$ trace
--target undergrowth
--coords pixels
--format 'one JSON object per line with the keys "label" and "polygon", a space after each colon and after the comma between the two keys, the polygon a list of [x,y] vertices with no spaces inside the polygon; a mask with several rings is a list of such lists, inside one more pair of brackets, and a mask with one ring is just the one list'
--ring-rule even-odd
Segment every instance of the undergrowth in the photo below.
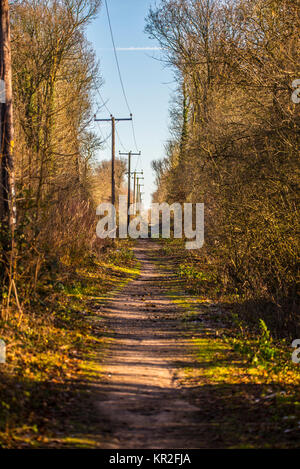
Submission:
{"label": "undergrowth", "polygon": [[[113,248],[109,248],[100,256],[91,256],[71,267],[66,263],[61,265],[55,274],[44,275],[38,284],[35,292],[28,301],[21,317],[19,311],[12,309],[7,320],[2,320],[0,324],[0,338],[5,341],[7,359],[5,364],[0,364],[0,447],[6,448],[39,446],[44,444],[52,433],[63,432],[72,417],[72,409],[86,401],[88,396],[77,391],[79,380],[87,380],[91,373],[91,362],[96,353],[98,363],[109,339],[101,321],[101,306],[110,296],[139,272],[130,245],[123,241]],[[97,375],[101,374],[101,367],[97,365]]]}
{"label": "undergrowth", "polygon": [[[174,265],[174,271],[186,293],[203,301],[216,301],[218,306],[218,320],[224,324],[225,329],[219,333],[237,353],[241,354],[250,366],[257,366],[274,378],[276,374],[280,375],[280,379],[285,382],[284,374],[288,380],[299,380],[299,364],[293,363],[291,358],[293,350],[291,346],[292,340],[289,335],[285,337],[276,333],[276,329],[272,329],[272,320],[268,316],[268,323],[263,317],[259,317],[261,310],[253,310],[253,316],[250,320],[248,315],[244,316],[244,298],[236,292],[224,293],[222,283],[218,284],[218,280],[212,267],[208,265],[200,265],[196,254],[185,251],[182,240],[160,240],[161,246],[161,254],[168,257],[172,264],[172,259],[177,261]],[[215,313],[211,313],[211,320],[214,321]]]}

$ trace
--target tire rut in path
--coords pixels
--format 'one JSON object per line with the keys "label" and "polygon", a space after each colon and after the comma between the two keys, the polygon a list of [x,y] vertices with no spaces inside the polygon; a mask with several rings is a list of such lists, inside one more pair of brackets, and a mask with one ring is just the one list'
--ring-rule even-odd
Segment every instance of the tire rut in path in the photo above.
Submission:
{"label": "tire rut in path", "polygon": [[134,253],[141,264],[141,273],[138,279],[128,284],[118,297],[105,306],[102,312],[107,325],[115,333],[103,366],[104,378],[100,386],[100,393],[96,405],[101,423],[101,447],[106,448],[152,448],[156,449],[179,448],[197,448],[206,446],[204,441],[199,441],[202,426],[198,408],[190,402],[187,389],[181,389],[176,378],[183,366],[194,366],[189,339],[183,332],[183,324],[179,317],[179,311],[165,295],[168,278],[165,273],[160,271],[150,258],[149,253],[158,248],[153,242],[139,241]]}

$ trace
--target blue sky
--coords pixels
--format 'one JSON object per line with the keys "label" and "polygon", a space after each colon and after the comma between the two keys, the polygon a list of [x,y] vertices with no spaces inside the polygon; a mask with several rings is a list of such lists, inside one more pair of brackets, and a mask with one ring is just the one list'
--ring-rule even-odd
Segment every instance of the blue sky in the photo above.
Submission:
{"label": "blue sky", "polygon": [[[170,95],[174,86],[173,72],[160,61],[152,57],[160,58],[161,52],[157,50],[135,50],[139,48],[157,48],[158,44],[147,36],[144,32],[146,15],[153,0],[108,0],[108,4],[115,41],[118,51],[118,57],[128,101],[134,117],[137,144],[142,153],[141,159],[133,157],[133,169],[137,166],[138,172],[143,168],[145,178],[144,201],[147,206],[151,201],[151,193],[155,190],[154,179],[150,164],[153,159],[164,157],[164,144],[168,137],[168,111]],[[129,113],[121,89],[111,41],[104,1],[97,19],[88,27],[88,39],[93,45],[100,63],[101,73],[104,80],[104,84],[101,89],[101,93],[109,108],[116,117],[128,117]],[[132,135],[131,122],[119,122],[118,131],[121,140],[126,150],[136,151]],[[104,148],[98,155],[99,161],[110,158],[110,138]],[[109,136],[111,127],[109,123],[100,125],[102,136]],[[108,112],[104,109],[96,115],[100,118],[109,117]],[[116,153],[124,150],[117,138]]]}

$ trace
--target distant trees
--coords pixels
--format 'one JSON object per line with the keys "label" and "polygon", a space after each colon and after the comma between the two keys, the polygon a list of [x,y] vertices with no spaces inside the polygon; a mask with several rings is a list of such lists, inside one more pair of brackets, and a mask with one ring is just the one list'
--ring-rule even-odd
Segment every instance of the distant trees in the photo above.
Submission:
{"label": "distant trees", "polygon": [[158,187],[155,197],[181,201],[206,202],[206,247],[202,251],[201,263],[211,266],[219,285],[223,285],[224,290],[253,300],[272,303],[278,327],[295,327],[300,318],[296,313],[296,283],[299,248],[297,233],[299,216],[297,205],[299,161],[299,143],[300,107],[291,100],[293,80],[300,78],[299,57],[300,5],[293,0],[244,0],[221,2],[214,0],[162,0],[158,6],[150,9],[146,29],[150,36],[157,39],[162,47],[165,61],[174,68],[178,83],[177,98],[171,112],[172,136],[167,147],[167,162],[155,163]]}
{"label": "distant trees", "polygon": [[[98,206],[102,201],[108,202],[111,201],[111,161],[105,160],[95,166],[93,173],[93,194],[95,202]],[[127,163],[123,160],[116,159],[115,164],[115,173],[116,195],[116,199],[118,202],[119,195],[127,195],[127,184],[124,183],[125,174],[127,169]]]}

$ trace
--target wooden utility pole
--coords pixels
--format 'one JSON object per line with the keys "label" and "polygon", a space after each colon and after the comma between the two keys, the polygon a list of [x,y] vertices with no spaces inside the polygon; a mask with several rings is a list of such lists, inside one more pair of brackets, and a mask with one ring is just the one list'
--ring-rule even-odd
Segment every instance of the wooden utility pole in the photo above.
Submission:
{"label": "wooden utility pole", "polygon": [[142,177],[137,177],[137,203],[141,203],[141,186],[144,186],[144,184],[141,184],[139,181],[144,179],[143,175]]}
{"label": "wooden utility pole", "polygon": [[95,115],[94,121],[97,122],[111,122],[112,126],[112,152],[111,173],[111,202],[115,207],[115,132],[116,128],[115,126],[116,122],[123,121],[132,121],[132,115],[131,113],[130,118],[115,118],[115,117],[111,115],[112,116],[108,119],[97,119]]}
{"label": "wooden utility pole", "polygon": [[134,208],[134,212],[135,214],[136,200],[136,179],[137,175],[135,170],[134,175],[134,189],[133,198]]}
{"label": "wooden utility pole", "polygon": [[[0,211],[1,221],[10,231],[11,238],[13,241],[16,221],[15,186],[14,173],[14,160],[13,155],[14,139],[12,89],[11,51],[9,8],[9,0],[1,0],[0,5],[0,79],[1,87],[0,138],[0,163],[1,167],[0,178]],[[10,249],[6,245],[5,250]]]}
{"label": "wooden utility pole", "polygon": [[139,174],[143,175],[143,171],[140,172],[134,171],[134,177],[133,175],[134,183],[134,189],[133,198],[134,208],[134,212],[136,212],[136,203],[137,187],[137,175]]}
{"label": "wooden utility pole", "polygon": [[129,228],[130,220],[130,216],[129,211],[130,207],[131,195],[131,173],[132,175],[131,168],[131,157],[134,156],[140,156],[141,154],[141,152],[137,153],[134,153],[130,151],[129,153],[123,153],[119,152],[119,155],[122,156],[128,155],[128,189],[127,208],[127,225]]}
{"label": "wooden utility pole", "polygon": [[112,150],[111,169],[111,202],[114,207],[115,205],[115,119],[112,115],[111,117],[112,127]]}

